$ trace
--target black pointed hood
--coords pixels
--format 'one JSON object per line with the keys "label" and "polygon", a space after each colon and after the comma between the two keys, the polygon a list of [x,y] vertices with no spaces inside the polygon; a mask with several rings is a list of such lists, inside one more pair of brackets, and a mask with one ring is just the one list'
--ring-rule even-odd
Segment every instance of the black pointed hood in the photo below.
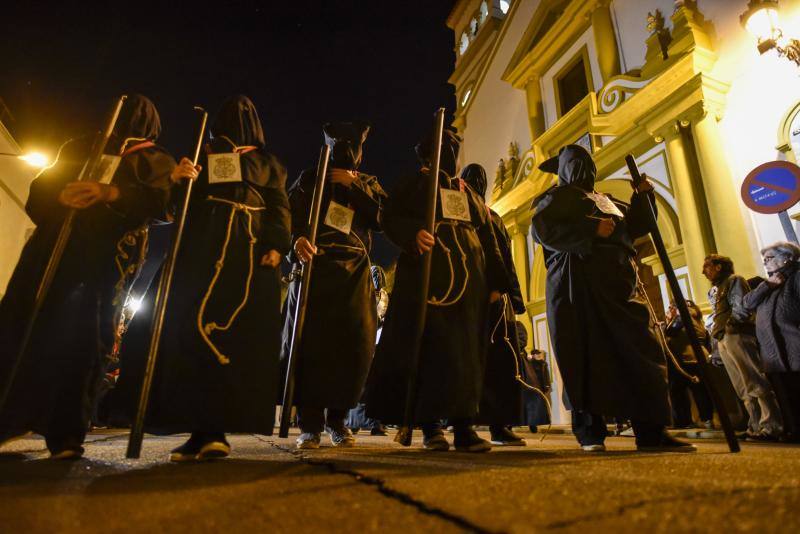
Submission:
{"label": "black pointed hood", "polygon": [[219,109],[211,126],[210,130],[214,138],[227,137],[237,146],[255,146],[261,148],[265,148],[265,139],[261,122],[254,104],[249,98],[243,95],[237,95],[227,99]]}
{"label": "black pointed hood", "polygon": [[461,177],[472,189],[482,197],[485,197],[487,186],[487,177],[485,169],[479,164],[472,163],[468,165],[462,170]]}
{"label": "black pointed hood", "polygon": [[132,94],[127,97],[123,105],[116,123],[113,132],[119,143],[126,139],[133,138],[155,141],[161,133],[161,126],[160,117],[154,103],[144,95]]}
{"label": "black pointed hood", "polygon": [[[446,128],[443,132],[441,157],[440,162],[440,170],[453,178],[456,174],[458,157],[462,140],[452,129]],[[424,138],[416,145],[415,150],[420,161],[424,166],[431,166],[431,152],[433,140],[433,132]]]}
{"label": "black pointed hood", "polygon": [[593,191],[597,172],[591,155],[585,148],[579,145],[567,145],[561,149],[558,156],[549,159],[542,163],[539,167],[541,171],[559,175],[559,185],[572,185],[588,191]]}
{"label": "black pointed hood", "polygon": [[361,163],[363,154],[363,145],[370,130],[370,125],[364,122],[348,122],[326,123],[323,128],[326,143],[331,149],[331,163],[332,167],[345,169],[354,171],[358,169]]}

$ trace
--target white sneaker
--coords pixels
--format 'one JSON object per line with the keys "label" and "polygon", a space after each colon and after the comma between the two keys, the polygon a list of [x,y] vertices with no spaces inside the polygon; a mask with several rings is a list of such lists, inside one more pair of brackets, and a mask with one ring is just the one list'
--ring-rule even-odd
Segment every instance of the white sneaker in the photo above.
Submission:
{"label": "white sneaker", "polygon": [[304,432],[296,440],[296,444],[298,449],[318,449],[320,446],[320,433]]}
{"label": "white sneaker", "polygon": [[329,435],[331,443],[334,447],[348,448],[355,446],[355,439],[351,432],[348,428],[344,427],[341,429],[335,429],[330,427],[326,427],[326,431]]}
{"label": "white sneaker", "polygon": [[606,451],[606,448],[604,444],[592,444],[590,445],[583,445],[582,444],[581,449],[586,452],[602,452]]}

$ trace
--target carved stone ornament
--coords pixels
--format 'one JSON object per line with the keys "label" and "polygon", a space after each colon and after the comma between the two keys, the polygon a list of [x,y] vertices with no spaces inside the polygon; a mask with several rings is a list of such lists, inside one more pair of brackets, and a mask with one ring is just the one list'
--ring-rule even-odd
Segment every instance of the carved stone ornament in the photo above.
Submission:
{"label": "carved stone ornament", "polygon": [[652,12],[648,12],[647,19],[647,28],[648,32],[652,34],[660,32],[664,29],[665,25],[665,20],[660,10],[656,9],[654,13]]}

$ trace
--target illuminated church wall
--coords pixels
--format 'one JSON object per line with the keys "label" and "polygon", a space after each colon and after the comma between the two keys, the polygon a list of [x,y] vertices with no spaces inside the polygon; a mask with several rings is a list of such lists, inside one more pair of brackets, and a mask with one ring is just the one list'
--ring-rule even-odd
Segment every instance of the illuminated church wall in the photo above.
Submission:
{"label": "illuminated church wall", "polygon": [[[1,230],[0,235],[0,297],[4,294],[10,278],[26,239],[34,227],[24,211],[24,204],[27,200],[29,187],[35,171],[25,163],[11,156],[0,156],[0,226]],[[9,154],[21,153],[19,147],[4,126],[0,122],[0,153]]]}

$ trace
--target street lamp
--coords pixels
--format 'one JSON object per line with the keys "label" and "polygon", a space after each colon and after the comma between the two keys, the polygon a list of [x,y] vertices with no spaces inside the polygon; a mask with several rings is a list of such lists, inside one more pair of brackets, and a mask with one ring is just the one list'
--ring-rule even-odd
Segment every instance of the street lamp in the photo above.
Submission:
{"label": "street lamp", "polygon": [[781,56],[785,57],[800,66],[800,41],[792,38],[785,38],[779,26],[779,0],[749,0],[746,11],[740,17],[740,22],[758,41],[758,50],[762,54],[774,49]]}
{"label": "street lamp", "polygon": [[21,160],[34,167],[40,168],[44,168],[48,166],[50,162],[48,158],[44,155],[40,153],[36,152],[31,152],[24,154],[0,153],[0,156],[7,156],[14,157]]}

